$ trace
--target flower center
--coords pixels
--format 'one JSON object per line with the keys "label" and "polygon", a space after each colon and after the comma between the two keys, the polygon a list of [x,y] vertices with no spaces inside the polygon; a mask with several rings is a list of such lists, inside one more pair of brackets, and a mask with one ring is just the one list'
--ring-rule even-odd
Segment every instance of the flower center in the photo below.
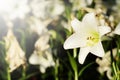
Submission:
{"label": "flower center", "polygon": [[100,38],[99,37],[99,33],[97,32],[93,33],[92,31],[91,35],[90,35],[86,38],[87,40],[87,46],[94,46],[97,42],[98,44],[98,42]]}

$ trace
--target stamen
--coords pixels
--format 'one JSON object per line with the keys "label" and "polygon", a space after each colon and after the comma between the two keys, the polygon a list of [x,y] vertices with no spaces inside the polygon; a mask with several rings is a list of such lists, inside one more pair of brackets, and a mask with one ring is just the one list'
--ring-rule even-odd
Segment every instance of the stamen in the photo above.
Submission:
{"label": "stamen", "polygon": [[86,38],[88,39],[86,40],[94,40],[95,38],[90,36]]}
{"label": "stamen", "polygon": [[88,36],[87,39],[87,45],[90,46],[92,46],[97,43],[95,42],[98,42],[98,38],[96,38],[92,36]]}

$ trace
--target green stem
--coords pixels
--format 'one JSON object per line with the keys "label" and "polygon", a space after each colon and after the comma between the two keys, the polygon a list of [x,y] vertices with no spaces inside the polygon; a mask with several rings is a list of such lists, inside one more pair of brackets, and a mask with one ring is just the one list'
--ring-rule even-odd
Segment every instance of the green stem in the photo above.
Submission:
{"label": "green stem", "polygon": [[[75,79],[73,80],[78,80],[78,75],[77,66],[75,70],[74,68]],[[77,56],[77,49],[76,48],[72,51],[74,51],[73,54],[74,58],[78,57]]]}
{"label": "green stem", "polygon": [[24,80],[26,77],[26,70],[24,66],[23,67],[22,76]]}
{"label": "green stem", "polygon": [[73,51],[73,55],[75,59],[77,56],[77,50],[76,47]]}
{"label": "green stem", "polygon": [[116,79],[117,74],[114,62],[113,61],[112,67],[113,65],[114,76]]}
{"label": "green stem", "polygon": [[74,70],[75,78],[74,80],[78,80],[78,74],[77,69],[75,72]]}
{"label": "green stem", "polygon": [[22,77],[18,80],[26,80],[27,76],[26,75],[26,66],[25,65],[21,65],[23,66],[22,71]]}
{"label": "green stem", "polygon": [[7,79],[10,80],[11,80],[11,77],[9,67],[7,69]]}
{"label": "green stem", "polygon": [[59,60],[56,60],[55,69],[55,80],[59,80],[58,77],[58,72]]}

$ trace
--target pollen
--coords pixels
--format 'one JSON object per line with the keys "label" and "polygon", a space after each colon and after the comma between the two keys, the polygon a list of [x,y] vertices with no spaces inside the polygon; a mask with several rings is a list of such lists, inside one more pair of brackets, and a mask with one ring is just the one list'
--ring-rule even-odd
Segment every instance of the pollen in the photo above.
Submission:
{"label": "pollen", "polygon": [[87,37],[86,39],[87,41],[86,45],[89,46],[94,46],[99,40],[99,34],[97,32],[96,34],[92,34]]}

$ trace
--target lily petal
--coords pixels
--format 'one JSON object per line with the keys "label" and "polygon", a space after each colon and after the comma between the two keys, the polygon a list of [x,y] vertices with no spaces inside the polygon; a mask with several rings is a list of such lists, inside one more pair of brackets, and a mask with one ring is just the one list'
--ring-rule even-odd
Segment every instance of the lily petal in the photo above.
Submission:
{"label": "lily petal", "polygon": [[83,18],[82,23],[83,21],[87,28],[88,27],[92,28],[96,30],[97,30],[97,22],[95,18],[95,14],[93,13],[90,13],[86,14]]}
{"label": "lily petal", "polygon": [[111,28],[108,26],[100,26],[98,27],[99,29],[100,36],[102,36],[107,33],[111,31]]}
{"label": "lily petal", "polygon": [[82,21],[81,23],[78,19],[74,18],[71,22],[71,25],[74,31],[76,32],[80,32],[81,29],[82,31],[83,26],[84,28]]}
{"label": "lily petal", "polygon": [[39,64],[39,58],[37,54],[33,53],[29,59],[29,62],[32,64]]}
{"label": "lily petal", "polygon": [[91,48],[90,52],[95,55],[101,57],[103,57],[105,53],[101,42],[98,42],[96,45]]}
{"label": "lily petal", "polygon": [[73,34],[64,42],[64,47],[63,45],[64,49],[71,49],[80,47],[84,47],[86,45],[86,41],[85,36],[75,33]]}
{"label": "lily petal", "polygon": [[39,68],[42,73],[45,73],[46,69],[46,67],[42,66],[39,67]]}
{"label": "lily petal", "polygon": [[80,48],[79,54],[78,57],[79,63],[82,64],[84,63],[85,59],[89,53],[90,49],[90,47],[83,47],[85,48]]}
{"label": "lily petal", "polygon": [[115,29],[113,33],[120,35],[120,22]]}

